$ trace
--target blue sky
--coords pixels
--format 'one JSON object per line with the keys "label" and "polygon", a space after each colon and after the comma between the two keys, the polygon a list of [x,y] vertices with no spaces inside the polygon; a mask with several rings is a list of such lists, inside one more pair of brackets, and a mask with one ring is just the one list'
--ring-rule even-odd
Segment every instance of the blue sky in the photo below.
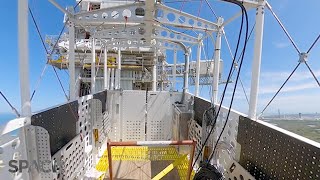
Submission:
{"label": "blue sky", "polygon": [[[260,91],[258,108],[261,110],[271,98],[298,62],[298,55],[268,10],[267,10],[265,20],[265,32],[264,36]],[[2,43],[0,43],[1,64],[3,68],[0,72],[0,89],[19,110],[20,102],[17,47],[17,0],[14,1],[6,1],[5,5],[0,6],[0,13],[3,18],[1,31],[2,37]],[[278,1],[274,0],[269,1],[301,50],[306,51],[320,32],[320,23],[317,17],[320,17],[319,8],[320,4],[319,0],[299,1],[294,2],[287,0]],[[320,107],[317,102],[320,102],[320,89],[306,68],[303,64],[297,71],[290,81],[268,109],[265,113],[277,113],[278,109],[285,113],[300,112],[309,113],[320,112]],[[34,13],[43,36],[48,35],[54,35],[58,34],[62,27],[63,14],[46,0],[30,0],[30,6]],[[46,72],[38,90],[32,102],[32,110],[36,111],[61,103],[65,102],[65,98],[51,67],[49,67]],[[29,28],[30,60],[30,73],[31,90],[32,92],[38,79],[45,64],[46,55],[30,18]],[[241,76],[247,93],[249,93],[251,72],[251,64],[253,52],[253,39],[249,41],[245,62]],[[230,17],[232,13],[238,12],[238,8],[232,5],[216,1],[209,1],[218,15],[222,16],[226,19]],[[320,41],[314,48],[309,56],[309,64],[320,79]],[[239,25],[238,19],[225,28],[232,50],[234,51]],[[247,114],[248,106],[241,88],[238,88],[234,104],[234,108]],[[223,79],[226,79],[231,60],[225,41],[222,41],[222,56],[225,66]],[[198,16],[200,1],[187,3],[183,6],[183,10]],[[215,20],[204,0],[199,16],[213,21]],[[0,113],[4,113],[11,112],[11,110],[2,98],[0,98]],[[64,71],[58,71],[59,75],[63,81],[64,87],[68,90],[68,76]],[[56,1],[64,7],[75,4],[74,0],[58,0]],[[201,90],[201,96],[209,98],[209,88],[204,86]],[[212,43],[209,39],[208,44],[208,56],[212,57]],[[250,10],[250,27],[252,26],[255,12]],[[181,3],[170,4],[169,5],[178,9],[181,9]],[[231,88],[229,88],[226,100],[230,100]],[[193,50],[192,60],[195,60],[195,48]],[[193,92],[193,86],[189,88]],[[224,104],[228,106],[228,101]],[[178,56],[181,57],[182,53]]]}

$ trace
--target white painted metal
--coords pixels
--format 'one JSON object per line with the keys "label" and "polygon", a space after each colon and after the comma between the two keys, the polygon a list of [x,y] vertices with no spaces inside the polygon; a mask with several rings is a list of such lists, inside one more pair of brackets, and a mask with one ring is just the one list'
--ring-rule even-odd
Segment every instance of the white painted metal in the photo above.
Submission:
{"label": "white painted metal", "polygon": [[21,104],[21,115],[26,117],[31,116],[31,112],[30,91],[29,70],[29,61],[28,34],[28,1],[26,0],[19,0],[18,5],[18,31],[19,45],[18,43],[19,49],[19,66],[20,82]]}
{"label": "white painted metal", "polygon": [[152,90],[155,91],[157,90],[157,66],[158,60],[157,49],[154,49],[154,62],[153,62],[154,64],[152,70]]}
{"label": "white painted metal", "polygon": [[68,59],[69,65],[69,84],[70,88],[69,93],[69,98],[71,101],[75,100],[76,96],[76,92],[75,85],[76,87],[75,72],[75,28],[73,22],[69,21],[69,55]]}
{"label": "white painted metal", "polygon": [[81,135],[78,135],[56,153],[55,153],[52,158],[54,162],[55,161],[57,166],[59,166],[59,171],[54,178],[59,180],[66,179],[76,179],[83,176],[85,172],[88,168],[85,163],[85,150],[84,145],[85,145],[82,139]]}
{"label": "white painted metal", "polygon": [[[30,123],[31,111],[30,91],[29,70],[29,64],[28,31],[28,0],[19,0],[18,3],[18,33],[19,45],[18,43],[19,51],[19,72],[20,82],[21,104],[21,115],[27,118],[24,124]],[[26,129],[27,128],[23,127],[19,129],[19,139],[21,144],[20,147],[20,152],[16,153],[17,159],[23,158],[28,159],[27,144],[29,139],[26,135]],[[22,178],[27,180],[31,178],[31,174],[27,174],[29,173],[25,171],[21,173]],[[14,179],[18,179],[19,177],[15,175]]]}
{"label": "white painted metal", "polygon": [[[139,23],[143,23],[145,19],[145,16],[137,16],[135,12],[137,8],[143,8],[145,11],[145,2],[137,2],[133,4],[124,5],[97,10],[93,11],[81,12],[75,15],[74,17],[77,24],[84,24],[82,25],[91,24],[89,25],[95,24],[99,24],[103,23],[108,24],[122,24],[131,25]],[[126,15],[127,19],[125,17]]]}
{"label": "white painted metal", "polygon": [[114,90],[115,88],[115,69],[113,68],[111,68],[111,77],[110,90]]}
{"label": "white painted metal", "polygon": [[[230,113],[226,127],[222,134],[221,138],[217,145],[216,151],[212,158],[211,163],[217,165],[218,169],[220,170],[227,171],[231,164],[232,164],[233,160],[238,160],[239,156],[238,156],[240,148],[238,145],[237,140],[237,134],[238,130],[239,118],[241,116],[245,116],[245,115],[239,112],[232,110],[231,109]],[[210,144],[211,146],[215,146],[217,142],[217,140],[227,119],[226,119],[228,111],[228,108],[227,108],[223,106],[222,107],[218,116],[217,122],[213,133],[210,138],[211,143]],[[216,110],[217,112],[218,105],[216,105]]]}
{"label": "white painted metal", "polygon": [[144,91],[123,91],[121,98],[121,122],[120,120],[121,126],[122,140],[125,141],[130,140],[141,141],[145,140],[145,120],[146,102],[145,104],[146,98],[146,92]]}
{"label": "white painted metal", "polygon": [[257,108],[258,94],[260,75],[260,68],[261,64],[262,48],[263,35],[264,23],[264,19],[265,11],[264,13],[265,4],[265,0],[260,0],[257,8],[256,19],[255,33],[254,54],[252,66],[251,86],[250,97],[249,110],[248,117],[251,119],[255,120],[256,118]]}
{"label": "white painted metal", "polygon": [[108,65],[107,50],[108,52],[107,47],[105,44],[104,53],[104,89],[107,90],[109,89],[109,83],[108,70],[107,63]]}
{"label": "white painted metal", "polygon": [[231,165],[227,170],[225,173],[225,177],[228,178],[232,179],[249,180],[255,180],[255,178],[244,168],[237,162],[235,161],[233,161]]}
{"label": "white painted metal", "polygon": [[[0,135],[2,136],[7,134],[11,132],[21,128],[25,126],[26,125],[25,122],[29,122],[29,123],[31,122],[27,120],[30,118],[24,117],[22,118],[18,118],[10,121],[5,124],[0,126]],[[28,123],[27,125],[29,125]]]}
{"label": "white painted metal", "polygon": [[62,7],[54,0],[49,0],[49,2],[50,2],[55,6],[61,11],[65,14],[67,14],[70,18],[72,15],[72,14]]}
{"label": "white painted metal", "polygon": [[172,110],[173,106],[172,103],[174,102],[171,98],[170,93],[165,91],[161,91],[163,92],[150,92],[148,93],[147,104],[147,126],[146,124],[147,130],[146,128],[147,134],[147,139],[145,140],[151,141],[156,140],[154,141],[163,140],[171,140],[172,134],[171,130],[172,122],[172,116],[173,112]]}
{"label": "white painted metal", "polygon": [[93,49],[91,49],[92,53],[91,51],[92,56],[91,67],[91,94],[94,94],[95,92],[96,75],[95,71],[96,59],[96,54],[95,49],[96,51],[95,44],[96,46],[95,39],[96,38],[92,38],[91,48]]}
{"label": "white painted metal", "polygon": [[199,41],[197,49],[197,54],[196,69],[195,85],[195,96],[197,96],[198,98],[199,94],[199,89],[200,73],[200,67],[201,53],[201,49],[203,45],[203,43],[201,39],[202,39],[202,35],[200,33],[198,39]]}
{"label": "white painted metal", "polygon": [[173,59],[173,71],[172,75],[173,73],[172,87],[173,91],[176,91],[176,76],[177,68],[176,70],[177,60],[177,50],[174,50]]}
{"label": "white painted metal", "polygon": [[[214,104],[217,104],[218,102],[218,94],[219,76],[220,62],[221,44],[221,40],[223,29],[220,28],[217,32],[216,39],[215,47],[214,62],[214,66],[213,83],[213,90],[212,94],[213,94],[212,98]],[[221,24],[223,23],[223,19],[220,17],[218,21],[219,21],[219,24]]]}
{"label": "white painted metal", "polygon": [[[156,17],[158,21],[162,24],[170,25],[175,26],[180,28],[191,29],[207,31],[216,31],[217,29],[217,24],[187,13],[166,6],[162,4],[157,4],[157,7],[158,11],[161,11],[157,17]],[[172,18],[168,17],[172,14]]]}
{"label": "white painted metal", "polygon": [[121,62],[122,64],[121,55],[121,50],[119,47],[118,52],[117,63],[116,78],[116,82],[115,80],[116,85],[116,89],[120,89],[121,77]]}
{"label": "white painted metal", "polygon": [[[200,152],[200,157],[202,157],[203,153],[201,152],[200,151],[202,147],[203,142],[202,141],[202,127],[193,119],[191,119],[188,123],[188,138],[196,140],[196,146],[195,157],[197,157]],[[199,164],[200,164],[201,158],[199,158],[196,163]]]}

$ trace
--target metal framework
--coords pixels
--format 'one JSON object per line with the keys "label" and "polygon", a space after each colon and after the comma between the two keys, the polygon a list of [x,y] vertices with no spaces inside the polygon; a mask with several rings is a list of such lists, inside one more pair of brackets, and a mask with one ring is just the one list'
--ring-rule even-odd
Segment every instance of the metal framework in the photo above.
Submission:
{"label": "metal framework", "polygon": [[[256,9],[256,22],[253,65],[248,120],[243,114],[219,105],[218,98],[218,87],[222,70],[221,50],[224,27],[240,15],[239,14],[226,21],[220,17],[215,23],[167,6],[157,1],[137,1],[126,4],[103,7],[99,0],[101,8],[93,9],[89,6],[90,1],[81,1],[82,11],[75,12],[73,7],[65,9],[53,0],[49,1],[66,15],[68,33],[58,38],[49,37],[47,42],[57,57],[49,61],[52,65],[68,69],[70,76],[69,81],[70,87],[69,102],[31,115],[28,51],[28,4],[26,0],[20,0],[18,4],[20,88],[21,94],[21,118],[14,119],[0,128],[0,163],[7,163],[11,160],[46,161],[51,162],[44,167],[50,172],[37,172],[35,167],[30,167],[31,171],[24,171],[11,174],[8,167],[0,168],[0,179],[69,179],[98,178],[95,174],[102,166],[106,171],[102,155],[106,152],[110,176],[112,180],[112,146],[153,146],[192,145],[190,156],[176,156],[168,160],[174,160],[173,167],[185,160],[189,160],[186,179],[192,178],[191,172],[199,167],[200,160],[207,161],[217,167],[226,178],[258,179],[282,178],[287,179],[300,177],[312,179],[320,178],[319,163],[320,144],[281,129],[256,119],[263,36],[265,7],[272,11],[271,6],[264,0],[248,0],[240,1],[249,9]],[[216,34],[214,45],[214,58],[206,71],[201,69],[208,60],[201,61],[204,38]],[[301,52],[274,12],[272,13],[299,54],[299,65],[305,63],[316,81],[320,84],[307,62],[308,54],[320,38],[320,35],[306,52]],[[199,98],[200,84],[210,84],[212,88],[212,102]],[[175,92],[178,77],[183,77],[183,93]],[[190,62],[191,47],[197,46],[196,62]],[[82,94],[78,90],[80,83],[89,84],[88,92]],[[167,50],[173,50],[173,64],[167,63]],[[195,86],[195,95],[188,93],[189,78]],[[184,64],[178,63],[178,51],[184,52]],[[169,172],[167,168],[154,178],[159,179]],[[171,91],[165,91],[169,81],[172,77]],[[192,36],[184,30],[192,30],[198,35]],[[183,149],[173,148],[174,152],[183,152]],[[219,114],[215,114],[218,108],[222,108]],[[216,124],[211,123],[216,115]],[[10,135],[17,130],[17,136]],[[194,160],[194,155],[201,158]],[[192,162],[196,165],[192,170]],[[286,167],[281,170],[280,165]],[[103,173],[98,172],[100,178]],[[289,77],[277,93],[289,79]],[[213,130],[214,134],[208,134]]]}

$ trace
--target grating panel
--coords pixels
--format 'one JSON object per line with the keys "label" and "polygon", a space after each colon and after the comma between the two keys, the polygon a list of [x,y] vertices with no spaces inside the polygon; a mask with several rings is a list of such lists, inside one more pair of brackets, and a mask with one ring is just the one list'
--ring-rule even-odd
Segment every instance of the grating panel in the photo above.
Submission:
{"label": "grating panel", "polygon": [[78,105],[77,101],[73,101],[75,102],[70,102],[66,104],[61,105],[46,111],[41,112],[32,116],[31,119],[31,125],[38,126],[42,127],[47,130],[50,136],[50,145],[51,155],[55,154],[55,153],[65,145],[76,136],[76,124],[78,120]]}
{"label": "grating panel", "polygon": [[240,116],[238,140],[241,146],[240,164],[245,168],[257,179],[311,179],[320,179],[320,148],[294,137],[290,136],[284,132],[265,125],[258,122]]}

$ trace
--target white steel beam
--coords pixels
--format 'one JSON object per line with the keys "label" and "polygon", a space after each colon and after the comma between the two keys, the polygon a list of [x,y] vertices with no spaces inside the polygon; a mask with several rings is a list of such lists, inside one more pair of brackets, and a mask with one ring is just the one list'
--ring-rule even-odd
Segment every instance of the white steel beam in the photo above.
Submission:
{"label": "white steel beam", "polygon": [[221,49],[221,45],[222,29],[220,29],[217,33],[216,41],[215,45],[214,62],[214,67],[213,82],[213,86],[212,90],[213,90],[212,94],[213,94],[212,98],[214,104],[217,104],[218,102],[218,94],[219,76],[220,65]]}
{"label": "white steel beam", "polygon": [[115,84],[115,69],[113,68],[111,68],[111,77],[110,90],[114,90]]}
{"label": "white steel beam", "polygon": [[257,109],[258,93],[259,84],[260,72],[261,63],[262,47],[263,36],[264,22],[264,14],[265,0],[260,0],[257,8],[256,17],[255,35],[254,50],[254,54],[252,66],[251,87],[250,97],[249,110],[248,117],[251,119],[255,120],[256,118]]}
{"label": "white steel beam", "polygon": [[31,112],[30,91],[29,70],[29,54],[28,49],[29,51],[28,44],[28,1],[26,0],[19,0],[18,7],[18,23],[19,53],[19,58],[20,82],[21,104],[21,115],[27,117],[31,116]]}
{"label": "white steel beam", "polygon": [[116,89],[120,89],[121,77],[121,61],[122,63],[121,56],[121,50],[119,47],[118,52],[117,64],[116,77]]}
{"label": "white steel beam", "polygon": [[157,67],[158,59],[157,50],[155,47],[154,52],[154,63],[152,71],[152,90],[155,91],[157,90]]}
{"label": "white steel beam", "polygon": [[196,69],[195,87],[195,96],[199,97],[197,96],[199,96],[199,91],[200,75],[200,69],[201,53],[201,49],[203,44],[201,43],[203,43],[201,39],[202,39],[202,35],[200,33],[198,39],[199,39],[199,43],[197,49],[197,54]]}
{"label": "white steel beam", "polygon": [[176,74],[177,60],[177,50],[174,50],[173,59],[173,63],[174,63],[172,71],[173,71],[173,79],[172,84],[173,82],[172,87],[174,92],[176,89]]}
{"label": "white steel beam", "polygon": [[75,29],[74,25],[70,20],[69,23],[69,55],[68,59],[69,65],[69,75],[70,73],[69,80],[69,88],[70,86],[69,94],[69,98],[71,101],[76,99],[76,92],[75,85],[76,87],[75,74]]}
{"label": "white steel beam", "polygon": [[108,71],[107,62],[108,64],[107,54],[107,50],[108,52],[107,47],[105,44],[104,51],[104,89],[107,90],[108,90],[109,82]]}
{"label": "white steel beam", "polygon": [[95,45],[95,38],[92,38],[92,54],[91,69],[91,94],[94,94],[95,92],[95,85],[96,79],[95,70],[96,60]]}

